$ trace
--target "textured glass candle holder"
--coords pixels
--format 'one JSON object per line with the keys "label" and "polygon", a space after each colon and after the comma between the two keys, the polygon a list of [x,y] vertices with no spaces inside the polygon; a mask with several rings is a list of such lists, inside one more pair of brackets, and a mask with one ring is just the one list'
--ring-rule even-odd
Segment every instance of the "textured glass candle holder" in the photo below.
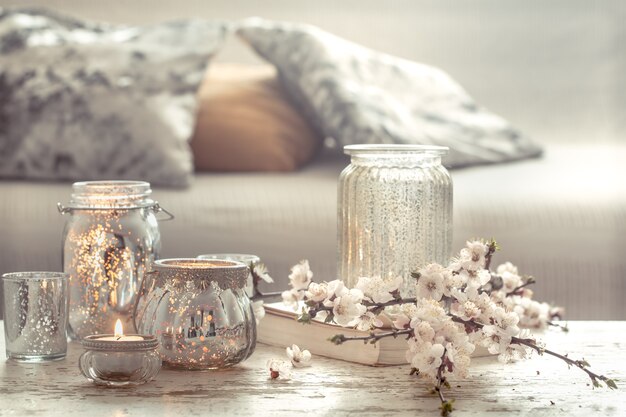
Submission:
{"label": "textured glass candle holder", "polygon": [[221,260],[187,259],[165,259],[154,262],[154,271],[146,276],[137,305],[136,319],[138,332],[155,335],[160,342],[159,350],[165,366],[189,370],[219,369],[234,365],[246,359],[254,351],[256,344],[256,324],[250,300],[244,292],[249,272],[245,263]]}
{"label": "textured glass candle holder", "polygon": [[361,276],[379,276],[385,279],[403,278],[404,283],[401,293],[406,296],[414,295],[414,281],[410,273],[431,262],[447,263],[451,255],[452,225],[452,183],[450,175],[441,163],[441,158],[448,150],[444,147],[408,145],[352,145],[344,147],[345,153],[351,156],[351,164],[340,174],[338,190],[338,266],[339,276],[348,286],[353,287]]}
{"label": "textured glass candle holder", "polygon": [[114,387],[118,386],[139,385],[151,381],[158,373],[161,368],[161,359],[157,351],[158,341],[152,336],[127,335],[143,339],[134,341],[102,340],[106,339],[115,339],[114,335],[93,335],[83,338],[81,343],[85,351],[79,358],[79,367],[83,375],[90,381],[98,385],[110,386]]}
{"label": "textured glass candle holder", "polygon": [[133,325],[132,315],[140,283],[149,266],[158,256],[161,244],[156,214],[163,210],[151,197],[150,183],[138,181],[90,181],[74,183],[70,203],[66,206],[58,205],[62,214],[69,214],[64,233],[63,254],[64,271],[70,275],[70,297],[69,334],[72,339],[81,339],[89,335],[108,333],[118,318],[129,330]]}
{"label": "textured glass candle holder", "polygon": [[68,274],[57,272],[17,272],[4,274],[2,280],[4,295],[4,327],[7,358],[27,362],[37,362],[62,359],[66,356],[67,346],[68,294]]}

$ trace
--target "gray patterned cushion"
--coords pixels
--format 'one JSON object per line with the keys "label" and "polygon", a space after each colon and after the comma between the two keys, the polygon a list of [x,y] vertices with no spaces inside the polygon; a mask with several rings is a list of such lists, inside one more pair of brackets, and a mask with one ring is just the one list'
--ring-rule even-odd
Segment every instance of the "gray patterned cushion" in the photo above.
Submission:
{"label": "gray patterned cushion", "polygon": [[195,96],[209,60],[223,40],[227,28],[222,23],[196,20],[173,22],[146,27],[124,27],[84,22],[43,10],[0,9],[0,177],[85,180],[96,179],[139,179],[162,185],[187,186],[192,174],[192,156],[187,142],[193,129],[195,110]]}
{"label": "gray patterned cushion", "polygon": [[292,98],[326,136],[334,138],[342,145],[362,143],[431,144],[449,146],[451,150],[445,161],[447,166],[456,167],[513,160],[539,155],[541,150],[502,118],[479,106],[455,81],[439,69],[373,51],[308,25],[273,22],[255,18],[244,21],[238,29],[238,34],[260,55],[278,68],[281,78]]}

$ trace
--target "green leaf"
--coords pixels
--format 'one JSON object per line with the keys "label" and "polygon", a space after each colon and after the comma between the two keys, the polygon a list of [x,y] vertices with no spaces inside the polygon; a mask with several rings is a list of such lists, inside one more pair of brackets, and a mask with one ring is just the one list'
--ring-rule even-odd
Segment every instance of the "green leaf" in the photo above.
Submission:
{"label": "green leaf", "polygon": [[608,388],[612,389],[616,389],[618,388],[616,384],[613,379],[607,379],[604,381]]}
{"label": "green leaf", "polygon": [[297,318],[297,321],[304,324],[310,324],[311,322],[311,317],[307,310],[306,310],[303,306],[301,315]]}

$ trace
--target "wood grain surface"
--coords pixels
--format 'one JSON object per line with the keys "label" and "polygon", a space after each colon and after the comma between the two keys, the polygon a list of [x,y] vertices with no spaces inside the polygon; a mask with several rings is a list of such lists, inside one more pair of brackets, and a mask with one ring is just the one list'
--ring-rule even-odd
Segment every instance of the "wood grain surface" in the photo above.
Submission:
{"label": "wood grain surface", "polygon": [[[379,368],[314,357],[312,367],[294,370],[290,381],[270,380],[264,365],[269,358],[286,358],[282,349],[259,345],[251,359],[226,371],[188,372],[163,369],[154,381],[143,386],[131,388],[105,388],[94,386],[81,376],[77,364],[82,347],[71,342],[66,360],[41,364],[26,364],[0,360],[0,416],[112,416],[182,416],[334,415],[382,416],[415,415],[438,416],[439,399],[430,393],[427,384],[410,376],[408,366]],[[452,390],[445,394],[456,399],[454,416],[587,416],[598,415],[619,416],[626,415],[626,360],[626,322],[570,322],[570,332],[549,331],[539,336],[548,347],[574,358],[584,358],[590,362],[593,370],[618,380],[619,390],[592,389],[585,374],[578,369],[569,369],[561,360],[533,355],[532,359],[504,366],[494,358],[473,359],[471,378],[452,382]],[[0,349],[4,350],[4,337]]]}

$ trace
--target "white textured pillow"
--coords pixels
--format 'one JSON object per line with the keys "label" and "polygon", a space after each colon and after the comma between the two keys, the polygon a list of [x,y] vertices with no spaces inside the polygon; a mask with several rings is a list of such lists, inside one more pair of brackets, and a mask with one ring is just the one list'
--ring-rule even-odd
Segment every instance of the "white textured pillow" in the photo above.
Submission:
{"label": "white textured pillow", "polygon": [[439,69],[377,52],[350,42],[309,25],[273,22],[255,18],[244,21],[238,29],[239,36],[252,46],[257,53],[277,67],[282,81],[292,98],[325,135],[333,138],[343,145],[362,143],[433,144],[450,147],[450,152],[444,161],[447,166],[456,167],[513,160],[539,155],[542,150],[502,118],[479,106],[455,81]]}
{"label": "white textured pillow", "polygon": [[174,186],[187,186],[193,172],[191,152],[187,143],[193,129],[196,104],[196,94],[210,58],[222,43],[227,29],[223,23],[196,20],[173,22],[145,27],[124,27],[83,22],[43,10],[0,9],[0,177],[18,178],[87,180],[96,179],[143,179],[155,184]]}

